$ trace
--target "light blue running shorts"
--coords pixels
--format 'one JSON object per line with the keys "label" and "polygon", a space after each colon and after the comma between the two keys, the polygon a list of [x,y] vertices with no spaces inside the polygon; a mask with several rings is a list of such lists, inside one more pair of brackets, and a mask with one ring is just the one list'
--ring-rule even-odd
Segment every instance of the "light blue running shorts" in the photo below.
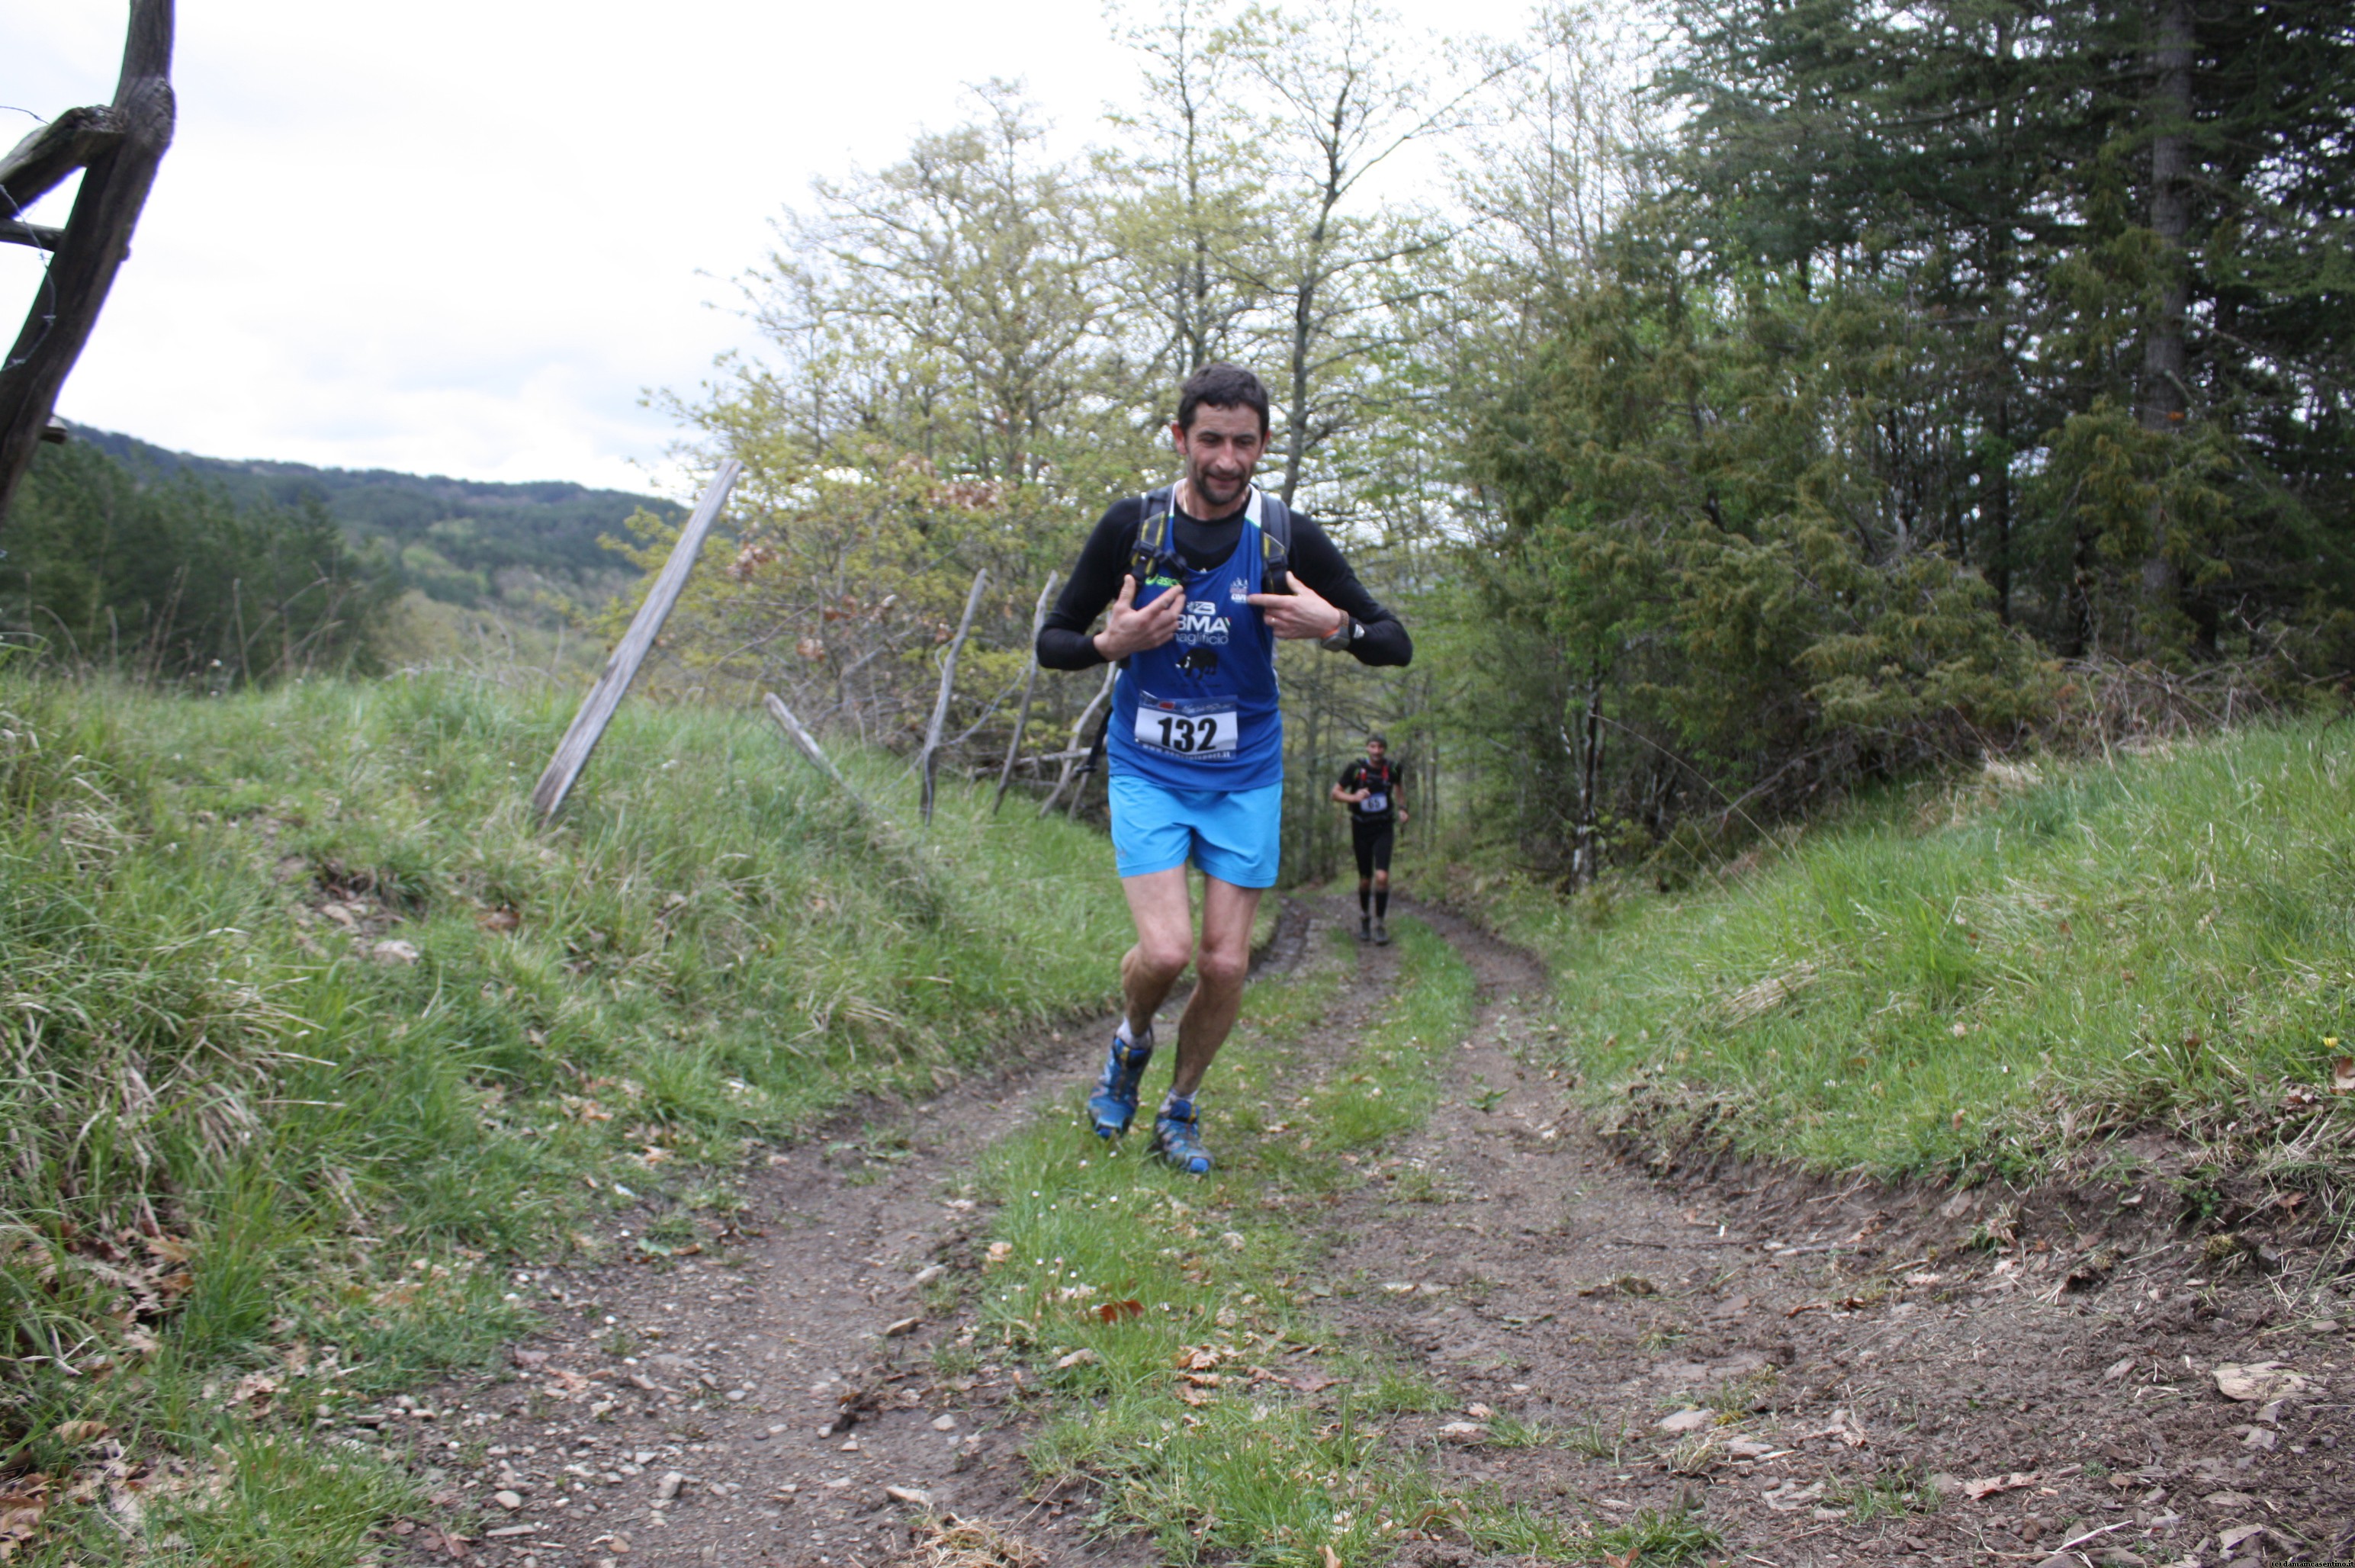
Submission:
{"label": "light blue running shorts", "polygon": [[1114,774],[1108,781],[1112,831],[1119,875],[1125,880],[1192,863],[1205,874],[1240,888],[1263,889],[1274,885],[1280,867],[1282,783],[1240,791],[1172,789],[1132,776]]}

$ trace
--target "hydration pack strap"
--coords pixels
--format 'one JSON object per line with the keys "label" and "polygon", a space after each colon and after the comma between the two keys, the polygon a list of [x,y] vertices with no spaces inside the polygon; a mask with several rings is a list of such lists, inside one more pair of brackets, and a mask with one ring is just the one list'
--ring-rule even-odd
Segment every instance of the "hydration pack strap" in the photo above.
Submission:
{"label": "hydration pack strap", "polygon": [[[1171,543],[1175,484],[1148,492],[1140,497],[1141,521],[1130,568],[1141,585],[1157,571],[1184,581],[1185,565]],[[1259,532],[1263,561],[1263,591],[1275,592],[1287,591],[1292,514],[1284,503],[1252,485],[1246,509],[1246,517]]]}

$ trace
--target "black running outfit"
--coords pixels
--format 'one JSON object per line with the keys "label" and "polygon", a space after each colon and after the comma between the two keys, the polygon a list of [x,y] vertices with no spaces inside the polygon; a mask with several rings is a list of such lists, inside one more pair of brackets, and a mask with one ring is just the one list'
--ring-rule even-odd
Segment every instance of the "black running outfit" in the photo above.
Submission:
{"label": "black running outfit", "polygon": [[1344,791],[1371,790],[1366,799],[1351,804],[1352,844],[1360,880],[1369,880],[1377,869],[1389,870],[1394,840],[1399,776],[1393,763],[1387,757],[1380,764],[1363,758],[1352,763],[1340,773],[1339,785]]}

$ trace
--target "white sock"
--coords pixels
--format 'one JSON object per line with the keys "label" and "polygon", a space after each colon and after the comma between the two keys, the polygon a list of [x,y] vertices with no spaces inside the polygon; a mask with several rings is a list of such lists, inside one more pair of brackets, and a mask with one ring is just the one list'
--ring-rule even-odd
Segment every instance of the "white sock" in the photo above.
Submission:
{"label": "white sock", "polygon": [[[1133,1047],[1139,1043],[1140,1038],[1133,1029],[1128,1019],[1124,1015],[1116,1025],[1116,1035],[1123,1043]],[[1141,1038],[1143,1042],[1149,1047],[1151,1043],[1152,1031],[1149,1024]]]}

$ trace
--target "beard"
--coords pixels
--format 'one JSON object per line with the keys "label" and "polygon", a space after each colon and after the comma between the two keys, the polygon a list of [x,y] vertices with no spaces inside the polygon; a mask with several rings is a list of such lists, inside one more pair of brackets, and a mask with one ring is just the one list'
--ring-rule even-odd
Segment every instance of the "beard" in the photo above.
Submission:
{"label": "beard", "polygon": [[1189,475],[1192,488],[1202,500],[1220,507],[1231,505],[1243,494],[1251,482],[1249,473],[1230,476],[1201,472],[1197,472]]}

